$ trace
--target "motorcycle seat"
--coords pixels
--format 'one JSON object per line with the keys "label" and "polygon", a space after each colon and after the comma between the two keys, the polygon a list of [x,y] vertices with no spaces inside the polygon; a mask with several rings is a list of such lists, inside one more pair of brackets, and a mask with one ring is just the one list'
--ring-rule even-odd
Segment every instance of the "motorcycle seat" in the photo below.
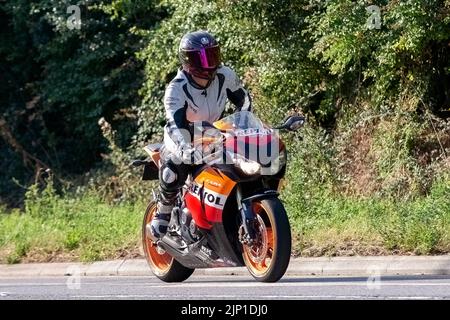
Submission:
{"label": "motorcycle seat", "polygon": [[153,152],[159,152],[161,148],[163,145],[163,143],[152,143],[154,144],[150,144],[146,146],[147,149]]}

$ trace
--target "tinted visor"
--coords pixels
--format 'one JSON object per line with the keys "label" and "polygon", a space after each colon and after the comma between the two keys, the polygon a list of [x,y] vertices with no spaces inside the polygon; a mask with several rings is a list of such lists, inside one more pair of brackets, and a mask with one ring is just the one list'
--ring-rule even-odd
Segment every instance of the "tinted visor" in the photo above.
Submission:
{"label": "tinted visor", "polygon": [[196,50],[184,50],[185,59],[185,63],[191,67],[205,69],[217,69],[221,62],[220,55],[220,49],[218,45],[211,47],[203,48]]}

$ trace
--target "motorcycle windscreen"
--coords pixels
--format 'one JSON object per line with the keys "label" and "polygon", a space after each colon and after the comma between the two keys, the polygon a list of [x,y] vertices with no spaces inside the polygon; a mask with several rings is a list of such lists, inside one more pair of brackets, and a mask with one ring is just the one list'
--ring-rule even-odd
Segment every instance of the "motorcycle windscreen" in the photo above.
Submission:
{"label": "motorcycle windscreen", "polygon": [[232,191],[236,183],[236,182],[212,168],[208,168],[196,177],[185,197],[186,205],[190,211],[195,222],[200,228],[207,229],[211,229],[213,224],[222,222],[222,216],[225,204],[228,197]]}
{"label": "motorcycle windscreen", "polygon": [[244,130],[235,131],[236,134],[225,141],[225,146],[226,152],[236,153],[249,160],[255,161],[261,164],[263,167],[268,166],[279,156],[280,150],[282,150],[283,146],[280,140],[276,134],[267,129],[246,129]]}

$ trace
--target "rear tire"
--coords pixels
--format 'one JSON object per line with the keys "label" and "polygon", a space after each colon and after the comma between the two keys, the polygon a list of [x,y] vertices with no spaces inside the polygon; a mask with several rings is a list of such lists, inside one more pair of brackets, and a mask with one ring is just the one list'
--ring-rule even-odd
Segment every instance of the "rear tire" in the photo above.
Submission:
{"label": "rear tire", "polygon": [[151,221],[156,212],[156,201],[151,201],[146,210],[142,227],[142,241],[145,257],[154,275],[164,282],[181,282],[189,278],[195,270],[185,267],[166,252],[161,254],[156,245],[151,241],[147,235],[146,225]]}
{"label": "rear tire", "polygon": [[272,198],[254,202],[254,210],[257,215],[259,223],[257,244],[251,246],[243,245],[243,258],[248,270],[257,281],[264,282],[275,282],[282,278],[286,271],[290,261],[291,251],[291,232],[288,217],[283,205],[278,198]]}

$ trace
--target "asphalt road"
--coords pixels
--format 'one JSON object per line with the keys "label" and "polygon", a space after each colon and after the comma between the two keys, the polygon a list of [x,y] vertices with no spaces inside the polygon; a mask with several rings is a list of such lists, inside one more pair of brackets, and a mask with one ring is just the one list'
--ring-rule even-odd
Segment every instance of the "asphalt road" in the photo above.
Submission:
{"label": "asphalt road", "polygon": [[280,282],[272,284],[258,283],[248,276],[194,276],[184,283],[170,284],[164,283],[154,277],[128,277],[124,276],[116,277],[90,277],[12,278],[0,278],[0,300],[13,299],[157,299],[218,299],[222,300],[233,299],[342,299],[443,299],[450,300],[450,276],[426,276],[386,277],[379,279],[374,279],[350,277],[334,278],[318,277],[285,277]]}

